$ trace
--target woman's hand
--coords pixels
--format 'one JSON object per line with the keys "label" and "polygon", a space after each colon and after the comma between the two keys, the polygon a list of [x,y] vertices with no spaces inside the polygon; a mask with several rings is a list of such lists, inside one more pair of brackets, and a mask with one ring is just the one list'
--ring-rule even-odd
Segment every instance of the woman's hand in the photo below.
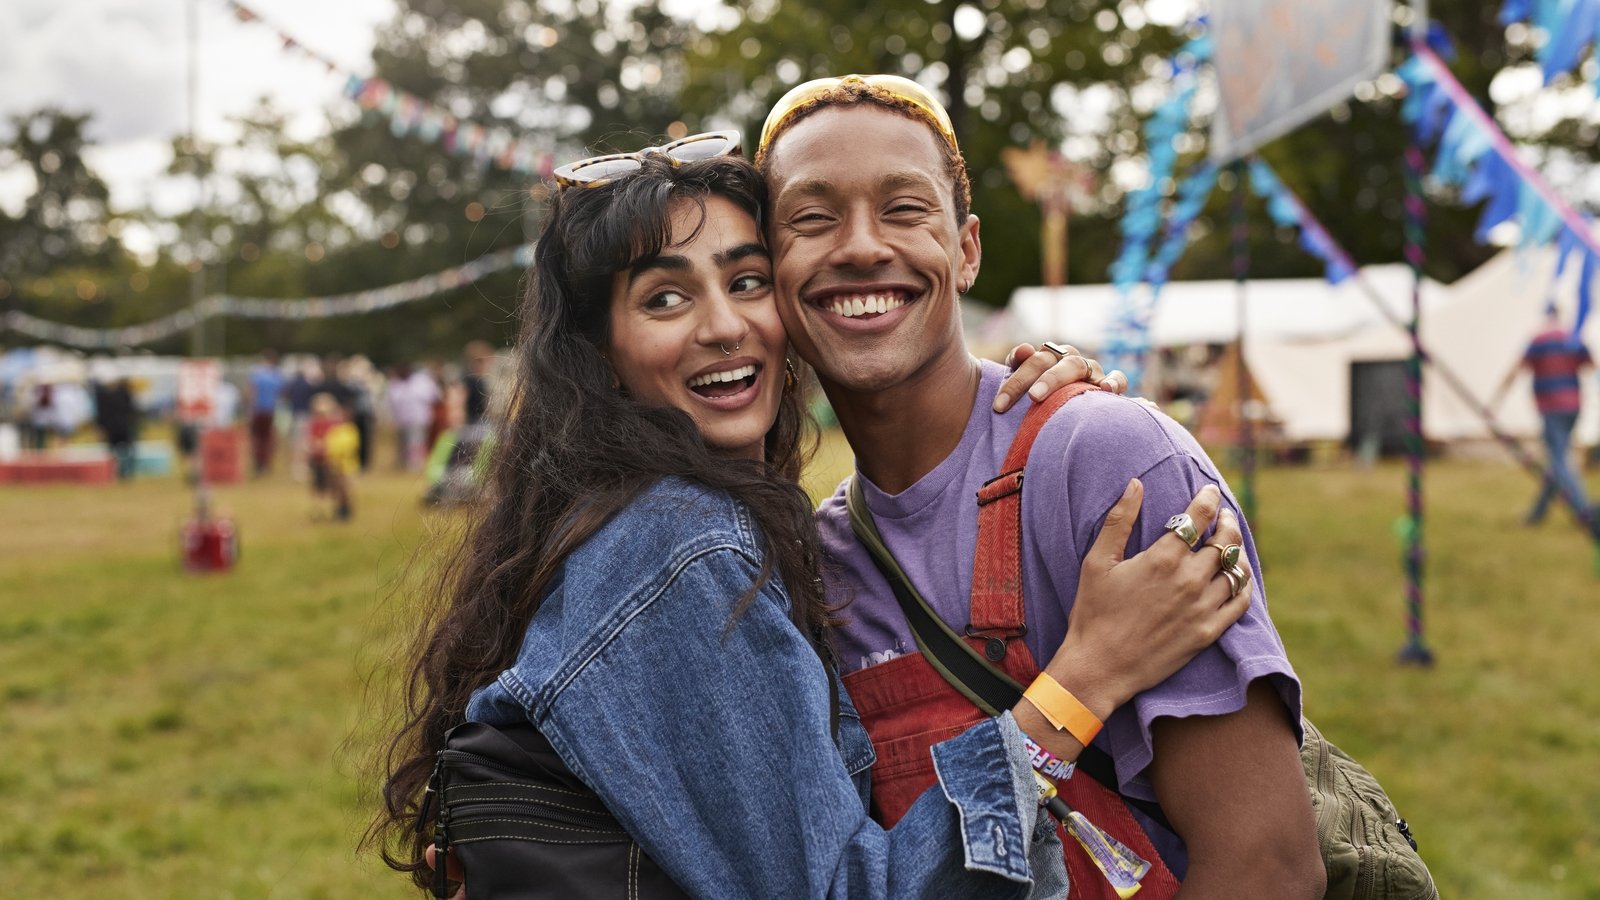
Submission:
{"label": "woman's hand", "polygon": [[[457,891],[452,896],[451,900],[466,900],[465,875],[458,859],[447,849],[446,864],[447,877],[460,885]],[[425,850],[425,861],[430,869],[437,869],[436,848],[430,844]]]}
{"label": "woman's hand", "polygon": [[[1210,540],[1193,550],[1177,535],[1167,532],[1145,550],[1126,560],[1123,555],[1142,502],[1143,486],[1136,478],[1108,513],[1097,540],[1083,559],[1078,589],[1064,642],[1046,669],[1102,719],[1139,692],[1160,683],[1217,640],[1249,607],[1251,591],[1247,577],[1236,594],[1221,570],[1222,547],[1243,542],[1238,520],[1230,510],[1220,510],[1221,494],[1215,484],[1203,487],[1186,509],[1200,535],[1216,520],[1217,530]],[[1250,577],[1247,559],[1240,553],[1237,566]]]}
{"label": "woman's hand", "polygon": [[1001,385],[993,403],[994,412],[1006,412],[1025,392],[1036,401],[1042,400],[1052,392],[1075,382],[1086,381],[1104,390],[1119,394],[1125,393],[1128,386],[1127,376],[1118,369],[1105,374],[1097,360],[1084,357],[1070,345],[1062,346],[1067,352],[1064,356],[1048,348],[1035,349],[1031,344],[1023,343],[1016,346],[1007,357],[1006,365],[1014,370]]}

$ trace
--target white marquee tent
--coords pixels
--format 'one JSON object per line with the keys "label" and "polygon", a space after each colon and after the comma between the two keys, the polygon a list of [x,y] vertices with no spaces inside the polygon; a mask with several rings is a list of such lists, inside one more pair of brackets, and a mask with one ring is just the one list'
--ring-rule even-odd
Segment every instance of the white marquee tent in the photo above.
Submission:
{"label": "white marquee tent", "polygon": [[[1404,331],[1390,323],[1352,278],[1335,287],[1321,279],[1262,279],[1249,281],[1246,288],[1245,361],[1285,437],[1292,441],[1345,440],[1351,423],[1352,364],[1406,359],[1410,345]],[[1424,284],[1423,344],[1460,379],[1479,402],[1488,402],[1540,323],[1555,266],[1554,251],[1506,251],[1452,285]],[[1016,291],[1002,319],[1003,325],[993,325],[985,337],[1037,341],[1049,337],[1097,351],[1117,302],[1117,292],[1111,285],[1025,288]],[[1239,330],[1234,281],[1174,282],[1163,289],[1151,325],[1152,345],[1159,347],[1233,342]],[[1491,437],[1481,419],[1439,376],[1425,373],[1424,434],[1431,440],[1463,440]],[[1494,413],[1501,430],[1520,437],[1536,437],[1539,425],[1527,376],[1521,374]],[[1401,322],[1409,315],[1411,273],[1402,265],[1368,266],[1361,271],[1383,302]],[[1600,441],[1600,387],[1592,375],[1584,380],[1585,410],[1576,433],[1581,444]],[[1576,305],[1576,266],[1570,266],[1555,296],[1568,322]],[[1600,353],[1600,309],[1589,318],[1583,338],[1593,352]],[[991,329],[1003,327],[1009,331],[1004,338]]]}

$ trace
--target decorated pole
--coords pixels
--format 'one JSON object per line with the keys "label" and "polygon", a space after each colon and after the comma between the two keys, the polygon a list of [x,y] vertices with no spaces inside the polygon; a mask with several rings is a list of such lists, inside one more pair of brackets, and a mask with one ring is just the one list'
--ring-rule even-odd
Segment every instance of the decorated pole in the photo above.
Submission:
{"label": "decorated pole", "polygon": [[1408,462],[1408,514],[1403,520],[1402,537],[1405,545],[1404,566],[1406,575],[1407,639],[1398,656],[1400,664],[1431,666],[1435,658],[1423,640],[1423,583],[1425,552],[1423,525],[1423,501],[1424,447],[1422,415],[1422,350],[1420,341],[1421,293],[1423,280],[1425,204],[1422,188],[1423,154],[1413,138],[1408,142],[1404,155],[1405,200],[1404,205],[1404,254],[1413,276],[1411,315],[1406,327],[1413,349],[1406,368],[1407,401],[1406,438]]}
{"label": "decorated pole", "polygon": [[1250,404],[1251,380],[1245,357],[1247,280],[1250,261],[1248,243],[1248,221],[1245,204],[1245,166],[1238,160],[1229,165],[1234,178],[1231,196],[1232,271],[1236,287],[1236,383],[1237,393],[1238,451],[1241,474],[1238,497],[1246,521],[1256,523],[1255,482],[1256,454]]}

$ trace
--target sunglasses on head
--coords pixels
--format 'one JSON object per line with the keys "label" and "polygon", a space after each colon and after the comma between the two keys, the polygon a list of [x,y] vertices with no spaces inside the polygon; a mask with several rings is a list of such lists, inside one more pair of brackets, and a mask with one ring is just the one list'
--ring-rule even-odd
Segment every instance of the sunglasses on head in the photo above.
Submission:
{"label": "sunglasses on head", "polygon": [[646,156],[659,155],[676,165],[724,156],[738,156],[742,152],[740,134],[733,129],[692,135],[658,146],[644,148],[636,152],[601,155],[580,160],[554,169],[553,176],[560,189],[575,187],[593,188],[607,184],[624,175],[640,169]]}
{"label": "sunglasses on head", "polygon": [[908,104],[939,132],[952,149],[959,150],[952,123],[943,105],[931,92],[915,81],[901,76],[885,74],[863,75],[852,74],[847,76],[819,78],[802,83],[783,95],[773,107],[764,124],[758,145],[758,152],[764,151],[790,117],[842,85],[858,82],[878,89]]}

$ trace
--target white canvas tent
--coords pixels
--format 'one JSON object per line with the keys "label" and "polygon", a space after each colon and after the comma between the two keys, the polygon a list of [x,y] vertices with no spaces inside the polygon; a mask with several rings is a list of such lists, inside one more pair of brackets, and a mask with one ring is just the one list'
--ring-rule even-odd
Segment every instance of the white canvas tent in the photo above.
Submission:
{"label": "white canvas tent", "polygon": [[[1320,279],[1261,279],[1246,283],[1246,362],[1284,436],[1291,441],[1345,440],[1350,430],[1352,364],[1405,359],[1410,347],[1404,331],[1390,324],[1352,278],[1335,287]],[[1454,284],[1425,283],[1422,341],[1460,379],[1476,399],[1486,404],[1539,325],[1555,265],[1554,251],[1504,252]],[[1007,308],[1007,324],[1018,340],[1056,339],[1071,342],[1088,352],[1101,348],[1118,293],[1111,285],[1018,289]],[[1152,321],[1151,338],[1155,347],[1233,342],[1238,332],[1236,289],[1232,281],[1173,282],[1164,288]],[[1437,376],[1425,374],[1424,431],[1428,439],[1451,441],[1491,437],[1479,416]],[[1401,322],[1408,316],[1411,286],[1410,270],[1401,264],[1364,267],[1363,277]],[[1495,409],[1497,424],[1509,434],[1536,437],[1540,424],[1524,374]],[[1600,440],[1600,394],[1592,375],[1584,380],[1585,410],[1576,435],[1582,444]],[[1571,266],[1555,297],[1569,322],[1575,306],[1576,266]],[[1584,329],[1585,344],[1600,353],[1600,310]]]}

